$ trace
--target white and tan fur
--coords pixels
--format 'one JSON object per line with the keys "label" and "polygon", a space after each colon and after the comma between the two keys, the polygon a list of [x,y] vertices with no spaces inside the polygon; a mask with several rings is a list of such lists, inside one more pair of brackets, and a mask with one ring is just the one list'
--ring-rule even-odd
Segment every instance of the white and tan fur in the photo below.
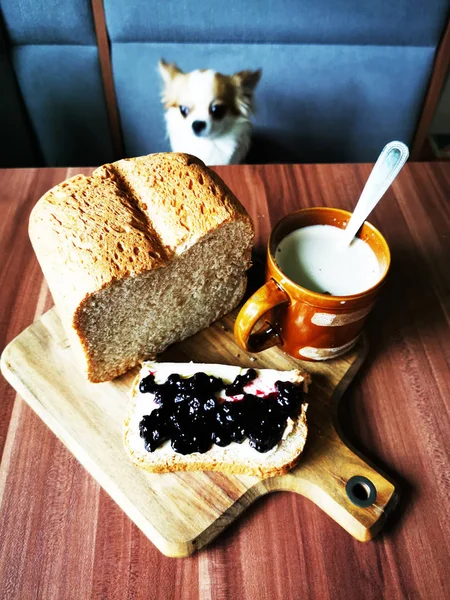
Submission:
{"label": "white and tan fur", "polygon": [[176,64],[170,64],[161,59],[159,69],[163,82],[162,102],[165,108],[167,129],[172,151],[189,153],[195,155],[208,165],[238,164],[244,160],[250,147],[252,128],[250,118],[253,112],[253,94],[261,76],[261,70],[253,71],[242,71],[230,76],[211,70],[196,70],[185,74]]}

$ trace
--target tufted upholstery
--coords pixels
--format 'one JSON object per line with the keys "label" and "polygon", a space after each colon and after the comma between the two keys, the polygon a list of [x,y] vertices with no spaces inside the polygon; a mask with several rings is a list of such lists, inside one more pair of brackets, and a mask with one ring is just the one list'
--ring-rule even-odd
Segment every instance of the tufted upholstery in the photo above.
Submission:
{"label": "tufted upholstery", "polygon": [[[432,68],[435,53],[449,11],[449,0],[370,1],[366,0],[238,0],[227,2],[212,0],[165,2],[155,0],[104,0],[105,17],[111,44],[111,60],[126,156],[169,150],[159,98],[160,87],[155,65],[160,57],[177,62],[182,69],[212,68],[229,73],[245,68],[263,68],[263,77],[257,89],[258,112],[255,118],[255,139],[252,159],[264,161],[326,162],[339,161],[373,161],[387,140],[397,138],[411,143]],[[0,68],[8,72],[8,103],[31,146],[34,138],[46,164],[98,164],[113,158],[90,3],[86,0],[0,0],[9,44],[3,51]],[[23,160],[32,161],[31,151],[24,143]],[[2,106],[1,124],[5,120]]]}

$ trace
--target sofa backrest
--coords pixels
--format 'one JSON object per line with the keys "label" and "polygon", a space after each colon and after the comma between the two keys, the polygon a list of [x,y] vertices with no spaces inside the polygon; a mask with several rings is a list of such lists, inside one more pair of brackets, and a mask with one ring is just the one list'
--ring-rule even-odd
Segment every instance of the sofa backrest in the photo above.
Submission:
{"label": "sofa backrest", "polygon": [[[157,63],[160,57],[177,62],[182,69],[211,68],[227,73],[249,68],[263,68],[263,75],[256,92],[255,138],[254,155],[263,162],[372,162],[386,142],[395,138],[411,143],[429,80],[436,51],[448,14],[449,0],[411,0],[407,2],[346,0],[254,0],[178,2],[151,0],[104,0],[104,12],[111,45],[111,64],[126,157],[169,150],[161,104]],[[24,127],[35,141],[46,165],[97,164],[111,160],[113,155],[91,6],[89,0],[59,0],[54,6],[44,0],[0,0],[8,41],[1,64],[9,73],[8,93],[17,116],[21,105]]]}
{"label": "sofa backrest", "polygon": [[[42,0],[1,0],[0,4],[9,45],[6,50],[23,102],[29,124],[28,133],[30,138],[35,138],[44,165],[94,165],[114,158],[112,148],[99,63],[98,51],[91,6],[89,0],[60,0],[53,2]],[[8,146],[15,145],[15,153],[20,152],[21,139],[4,140],[2,135],[1,148],[1,157],[8,153]],[[10,120],[10,115],[1,114],[0,123]]]}

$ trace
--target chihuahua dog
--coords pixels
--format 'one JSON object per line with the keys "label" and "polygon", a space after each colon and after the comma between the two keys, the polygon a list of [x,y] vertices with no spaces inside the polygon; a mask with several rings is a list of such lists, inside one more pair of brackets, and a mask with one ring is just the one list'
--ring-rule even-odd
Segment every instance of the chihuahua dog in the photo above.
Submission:
{"label": "chihuahua dog", "polygon": [[193,154],[202,160],[207,165],[215,165],[238,164],[244,160],[250,147],[252,128],[250,118],[254,110],[253,101],[254,91],[261,76],[261,70],[253,71],[242,71],[230,76],[210,70],[196,70],[185,74],[176,64],[170,64],[161,59],[159,63],[159,69],[163,82],[162,100],[166,111],[166,123],[172,151]]}

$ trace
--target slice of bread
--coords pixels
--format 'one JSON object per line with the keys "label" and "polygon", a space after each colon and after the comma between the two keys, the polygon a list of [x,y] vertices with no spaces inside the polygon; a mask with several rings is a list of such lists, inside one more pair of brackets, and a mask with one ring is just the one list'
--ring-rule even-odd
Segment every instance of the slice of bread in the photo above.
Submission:
{"label": "slice of bread", "polygon": [[[133,463],[147,471],[159,473],[175,471],[218,471],[226,473],[251,475],[263,478],[279,475],[286,472],[296,464],[303,450],[307,435],[307,423],[306,419],[307,403],[303,402],[298,414],[294,419],[288,418],[281,441],[268,451],[262,453],[251,447],[247,437],[241,444],[234,442],[222,448],[212,443],[210,450],[203,453],[195,452],[185,455],[174,452],[169,439],[152,452],[146,450],[144,440],[140,434],[140,423],[144,417],[160,406],[153,401],[154,395],[150,392],[142,393],[139,389],[140,382],[151,373],[155,377],[155,383],[163,384],[171,374],[176,373],[183,378],[188,378],[199,372],[221,378],[226,385],[231,384],[237,376],[249,370],[241,367],[215,364],[177,363],[160,363],[148,361],[144,363],[133,384],[128,412],[124,426],[124,441],[125,447]],[[306,393],[310,378],[308,374],[299,370],[283,371],[268,369],[255,369],[257,378],[244,389],[246,393],[270,394],[274,392],[276,381],[291,382],[301,385]],[[224,402],[230,401],[222,391],[220,396]],[[274,402],[273,398],[267,398],[266,402]]]}
{"label": "slice of bread", "polygon": [[41,198],[31,213],[29,232],[32,243],[72,346],[81,358],[89,381],[98,382],[113,379],[148,358],[154,357],[170,345],[196,333],[233,309],[244,294],[254,236],[253,224],[246,211],[220,178],[197,158],[183,154],[167,153],[122,160],[99,168],[89,177],[78,175],[56,186]]}

